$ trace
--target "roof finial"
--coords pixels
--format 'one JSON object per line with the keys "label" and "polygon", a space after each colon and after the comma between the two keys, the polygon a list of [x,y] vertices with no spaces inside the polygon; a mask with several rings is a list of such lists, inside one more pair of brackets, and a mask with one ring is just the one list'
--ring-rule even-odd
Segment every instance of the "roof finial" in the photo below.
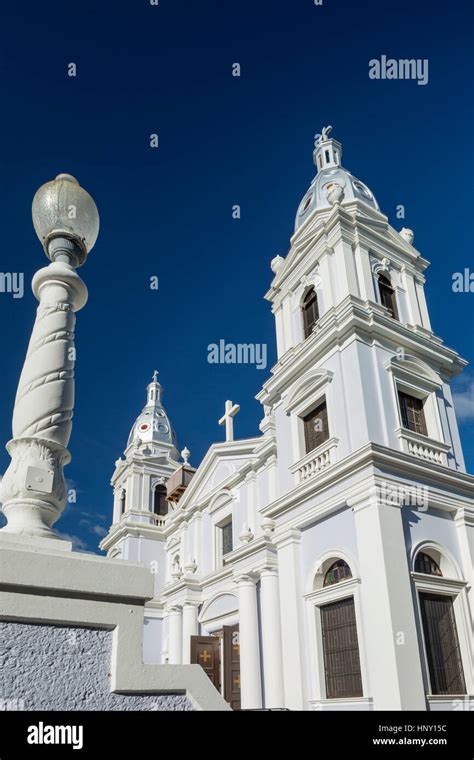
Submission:
{"label": "roof finial", "polygon": [[315,135],[315,140],[314,147],[318,147],[321,143],[329,139],[329,135],[333,128],[330,124],[329,126],[325,127],[323,127],[322,132]]}
{"label": "roof finial", "polygon": [[333,169],[341,166],[342,148],[341,144],[335,139],[330,137],[333,127],[329,125],[322,129],[321,133],[315,134],[315,139],[313,155],[313,160],[319,172],[328,169]]}
{"label": "roof finial", "polygon": [[154,370],[153,374],[152,381],[156,383],[157,381],[158,383],[157,377],[158,379],[158,374],[159,374],[157,370]]}

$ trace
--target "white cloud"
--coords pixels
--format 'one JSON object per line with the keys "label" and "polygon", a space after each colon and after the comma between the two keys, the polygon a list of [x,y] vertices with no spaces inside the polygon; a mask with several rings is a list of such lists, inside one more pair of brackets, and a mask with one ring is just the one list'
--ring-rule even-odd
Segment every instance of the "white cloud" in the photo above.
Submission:
{"label": "white cloud", "polygon": [[463,421],[474,420],[474,380],[470,380],[463,388],[453,394],[453,397],[455,409],[458,420]]}
{"label": "white cloud", "polygon": [[62,533],[58,533],[62,539],[72,542],[72,546],[73,550],[81,552],[92,553],[88,549],[87,543],[84,540],[77,536],[61,532]]}
{"label": "white cloud", "polygon": [[102,537],[106,535],[107,533],[107,529],[106,529],[102,526],[98,525],[94,525],[90,530],[95,534],[100,536]]}
{"label": "white cloud", "polygon": [[104,526],[97,523],[87,517],[84,517],[79,520],[79,526],[85,528],[89,532],[95,535],[102,537],[107,534],[107,530]]}

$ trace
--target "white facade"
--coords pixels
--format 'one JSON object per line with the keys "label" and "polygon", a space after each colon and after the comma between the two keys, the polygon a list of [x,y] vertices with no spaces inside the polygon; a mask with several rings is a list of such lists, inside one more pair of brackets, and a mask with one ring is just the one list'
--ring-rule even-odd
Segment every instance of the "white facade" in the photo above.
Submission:
{"label": "white facade", "polygon": [[[450,388],[451,378],[467,364],[432,333],[424,293],[426,261],[413,246],[413,232],[393,230],[369,189],[341,166],[342,147],[325,129],[317,141],[313,155],[318,172],[300,206],[288,255],[272,260],[274,278],[266,295],[275,314],[278,361],[258,396],[264,411],[259,437],[213,444],[178,502],[173,502],[167,515],[153,514],[154,488],[180,468],[174,440],[150,436],[145,440],[134,425],[124,460],[119,460],[112,482],[115,490],[114,522],[102,545],[111,556],[146,563],[155,575],[155,597],[147,607],[144,640],[144,662],[190,663],[192,636],[221,636],[225,626],[239,626],[241,703],[243,708],[336,709],[460,709],[473,693],[472,596],[474,541],[473,477],[466,474]],[[427,595],[443,599],[452,611],[451,642],[457,642],[450,688],[434,684],[431,644],[426,638],[421,607]],[[331,631],[328,611],[348,599],[356,666],[353,673],[337,673],[340,651],[331,659]],[[313,448],[308,428],[324,399],[327,415],[322,442]],[[317,298],[317,314],[309,324],[302,315],[312,288]],[[436,575],[414,569],[419,551],[432,560]],[[326,574],[337,560],[345,576],[336,583]],[[232,551],[223,552],[230,533],[227,523],[232,521]],[[400,409],[404,398],[411,411]]]}

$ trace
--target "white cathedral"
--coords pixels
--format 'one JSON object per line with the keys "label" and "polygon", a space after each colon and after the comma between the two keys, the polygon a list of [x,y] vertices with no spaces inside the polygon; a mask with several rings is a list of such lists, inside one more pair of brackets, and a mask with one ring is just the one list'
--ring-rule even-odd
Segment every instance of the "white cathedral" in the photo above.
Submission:
{"label": "white cathedral", "polygon": [[316,138],[314,157],[317,173],[298,208],[290,251],[272,260],[273,281],[266,295],[275,316],[278,360],[258,396],[263,412],[259,436],[235,441],[232,426],[239,407],[227,401],[224,418],[226,441],[212,445],[197,470],[189,464],[189,451],[178,453],[176,436],[163,403],[163,389],[155,374],[147,389],[146,403],[133,425],[123,459],[118,459],[112,481],[114,495],[113,524],[100,546],[112,557],[146,564],[154,575],[155,598],[146,605],[143,647],[144,663],[199,663],[225,699],[234,709],[349,710],[444,710],[473,708],[473,588],[474,526],[473,477],[466,473],[449,381],[467,364],[432,331],[424,292],[426,261],[414,247],[412,230],[391,228],[370,189],[341,166],[342,147],[327,127]]}

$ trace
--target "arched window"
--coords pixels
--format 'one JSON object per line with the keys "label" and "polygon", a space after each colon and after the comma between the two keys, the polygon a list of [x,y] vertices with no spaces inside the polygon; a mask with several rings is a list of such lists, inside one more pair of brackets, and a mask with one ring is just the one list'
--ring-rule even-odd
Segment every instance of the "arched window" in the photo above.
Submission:
{"label": "arched window", "polygon": [[[353,698],[363,696],[354,595],[350,591],[350,584],[346,592],[341,585],[340,590],[328,589],[327,602],[322,595],[319,608],[326,693],[326,699]],[[324,572],[323,587],[330,587],[352,577],[351,569],[343,559],[327,559],[320,569],[320,578]]]}
{"label": "arched window", "polygon": [[342,580],[353,577],[349,565],[345,561],[340,559],[335,562],[330,566],[325,575],[323,585],[324,587],[335,584]]}
{"label": "arched window", "polygon": [[424,552],[420,551],[417,555],[415,561],[415,571],[420,573],[442,577],[442,573],[440,568],[436,561],[430,556]]}
{"label": "arched window", "polygon": [[398,314],[396,302],[395,292],[388,278],[381,274],[378,276],[378,284],[381,304],[387,308],[393,318],[398,320]]}
{"label": "arched window", "polygon": [[125,511],[126,507],[126,490],[122,489],[120,496],[120,512],[122,515]]}
{"label": "arched window", "polygon": [[166,515],[168,511],[167,490],[165,484],[157,484],[154,491],[154,497],[153,510],[156,515]]}
{"label": "arched window", "polygon": [[[466,693],[466,687],[462,657],[456,621],[455,597],[444,593],[443,585],[438,587],[434,578],[426,586],[426,581],[420,581],[415,577],[415,584],[419,589],[419,599],[426,657],[430,681],[430,692],[435,695],[458,695]],[[415,559],[414,566],[415,572],[429,576],[444,577],[440,566],[445,560],[439,552],[434,552],[436,559],[423,551],[419,551]]]}
{"label": "arched window", "polygon": [[304,335],[305,339],[311,335],[314,326],[319,318],[319,311],[316,290],[312,287],[305,295],[302,306],[304,331]]}

